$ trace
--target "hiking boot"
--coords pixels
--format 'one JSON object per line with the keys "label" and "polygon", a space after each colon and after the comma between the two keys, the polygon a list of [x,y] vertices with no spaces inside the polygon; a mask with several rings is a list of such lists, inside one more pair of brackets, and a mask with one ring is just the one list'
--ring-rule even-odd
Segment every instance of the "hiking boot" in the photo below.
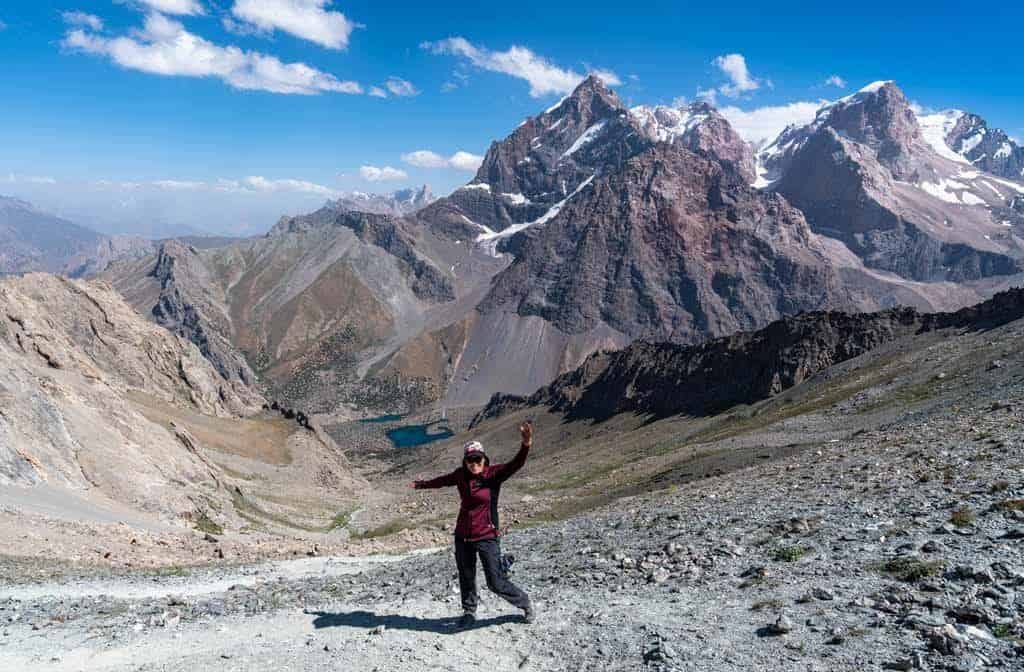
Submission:
{"label": "hiking boot", "polygon": [[536,613],[534,608],[532,604],[528,604],[523,610],[524,612],[524,622],[528,624],[534,623],[536,618]]}
{"label": "hiking boot", "polygon": [[475,624],[476,620],[475,614],[469,613],[467,612],[460,618],[457,624],[457,629],[466,629],[471,627]]}

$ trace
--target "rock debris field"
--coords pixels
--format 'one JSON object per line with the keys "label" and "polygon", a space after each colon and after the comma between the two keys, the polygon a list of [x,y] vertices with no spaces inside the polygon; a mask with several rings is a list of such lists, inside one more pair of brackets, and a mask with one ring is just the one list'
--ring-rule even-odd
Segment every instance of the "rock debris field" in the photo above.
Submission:
{"label": "rock debris field", "polygon": [[313,558],[232,568],[199,568],[154,574],[68,575],[59,583],[16,583],[0,587],[0,670],[302,670],[341,669],[378,670],[651,670],[1024,670],[1024,496],[1020,398],[1011,400],[908,417],[844,441],[734,473],[631,498],[568,520],[514,531],[504,539],[504,550],[516,557],[512,577],[532,595],[540,611],[536,624],[526,626],[517,612],[484,591],[477,626],[457,632],[458,587],[448,547],[403,557]]}

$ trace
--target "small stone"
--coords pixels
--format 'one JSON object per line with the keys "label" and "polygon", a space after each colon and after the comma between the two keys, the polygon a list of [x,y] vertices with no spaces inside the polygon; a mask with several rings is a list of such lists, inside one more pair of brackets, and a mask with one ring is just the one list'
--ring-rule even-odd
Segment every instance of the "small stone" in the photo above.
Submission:
{"label": "small stone", "polygon": [[386,631],[386,626],[382,624],[375,627],[370,633],[374,635],[383,636]]}
{"label": "small stone", "polygon": [[835,594],[831,591],[827,589],[823,588],[816,588],[812,590],[812,594],[816,599],[826,601],[830,601],[835,599]]}
{"label": "small stone", "polygon": [[789,633],[795,628],[792,622],[787,616],[783,614],[773,623],[768,626],[768,631],[772,634],[777,635],[781,635]]}
{"label": "small stone", "polygon": [[943,550],[943,546],[938,542],[934,540],[930,540],[921,546],[921,551],[927,553],[938,553]]}

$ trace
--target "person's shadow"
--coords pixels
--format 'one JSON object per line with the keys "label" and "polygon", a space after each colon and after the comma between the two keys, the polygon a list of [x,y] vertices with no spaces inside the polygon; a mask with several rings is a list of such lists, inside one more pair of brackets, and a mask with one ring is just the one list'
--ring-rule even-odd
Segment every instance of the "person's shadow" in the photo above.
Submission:
{"label": "person's shadow", "polygon": [[469,628],[457,628],[457,617],[437,618],[419,618],[395,614],[381,615],[366,611],[356,611],[345,613],[333,613],[317,611],[305,611],[306,614],[316,616],[312,624],[317,629],[343,626],[367,629],[373,629],[383,625],[387,629],[405,630],[446,634],[450,634],[506,624],[520,622],[523,617],[510,614],[478,620]]}

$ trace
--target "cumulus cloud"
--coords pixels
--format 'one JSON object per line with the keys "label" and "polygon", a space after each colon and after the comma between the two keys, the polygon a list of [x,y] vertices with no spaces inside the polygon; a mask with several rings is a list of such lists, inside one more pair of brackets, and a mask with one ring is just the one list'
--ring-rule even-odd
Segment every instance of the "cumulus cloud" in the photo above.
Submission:
{"label": "cumulus cloud", "polygon": [[435,152],[428,150],[418,150],[409,153],[403,154],[401,158],[407,164],[422,168],[452,168],[465,171],[473,172],[477,170],[483,160],[482,156],[459,150],[447,158]]}
{"label": "cumulus cloud", "polygon": [[833,74],[824,80],[824,86],[833,86],[839,88],[847,88],[847,82],[840,76],[836,74]]}
{"label": "cumulus cloud", "polygon": [[155,13],[147,16],[143,28],[132,32],[130,37],[106,37],[82,28],[67,31],[62,44],[66,49],[104,56],[122,67],[165,76],[215,77],[237,89],[270,91],[274,93],[312,95],[328,92],[356,94],[363,91],[357,82],[340,80],[331,74],[320,71],[301,62],[285,63],[273,56],[232,46],[220,46],[187,31],[181,23]]}
{"label": "cumulus cloud", "polygon": [[202,4],[199,0],[134,0],[139,4],[156,11],[164,14],[181,15],[201,15],[205,14],[205,10]]}
{"label": "cumulus cloud", "polygon": [[367,94],[372,97],[387,98],[387,93],[382,87],[376,86],[371,86]]}
{"label": "cumulus cloud", "polygon": [[91,29],[95,31],[100,31],[103,27],[103,21],[97,16],[81,11],[64,11],[61,14],[63,20],[66,24],[76,26],[83,26]]}
{"label": "cumulus cloud", "polygon": [[[420,43],[422,48],[434,54],[455,56],[467,59],[471,64],[485,70],[506,74],[527,81],[530,86],[530,95],[535,98],[550,94],[566,94],[572,91],[586,75],[556,66],[543,57],[524,47],[514,45],[505,51],[494,51],[473,45],[463,37],[451,37],[437,41]],[[591,70],[607,84],[613,86],[621,84],[620,79],[613,72],[606,70]]]}
{"label": "cumulus cloud", "polygon": [[294,36],[320,45],[327,48],[342,50],[348,47],[350,36],[354,29],[360,27],[340,12],[326,9],[332,4],[330,0],[235,0],[231,10],[234,17],[263,31],[281,30]]}
{"label": "cumulus cloud", "polygon": [[746,111],[733,106],[726,106],[718,110],[724,116],[743,139],[752,142],[757,142],[774,139],[788,124],[804,125],[814,120],[817,110],[828,101],[821,100],[816,102],[808,101],[801,101],[779,106],[768,106]]}
{"label": "cumulus cloud", "polygon": [[408,175],[404,171],[389,166],[379,167],[364,165],[359,170],[360,176],[364,179],[371,182],[390,181],[407,179]]}
{"label": "cumulus cloud", "polygon": [[422,168],[443,168],[448,166],[448,159],[432,151],[426,150],[419,150],[404,154],[401,157],[405,163]]}
{"label": "cumulus cloud", "polygon": [[387,79],[384,86],[394,95],[403,97],[410,96],[414,96],[420,93],[411,82],[392,76]]}
{"label": "cumulus cloud", "polygon": [[762,82],[750,74],[744,55],[734,53],[717,57],[712,63],[729,78],[730,83],[719,86],[717,92],[728,97],[737,97],[746,92],[757,90],[761,87]]}

